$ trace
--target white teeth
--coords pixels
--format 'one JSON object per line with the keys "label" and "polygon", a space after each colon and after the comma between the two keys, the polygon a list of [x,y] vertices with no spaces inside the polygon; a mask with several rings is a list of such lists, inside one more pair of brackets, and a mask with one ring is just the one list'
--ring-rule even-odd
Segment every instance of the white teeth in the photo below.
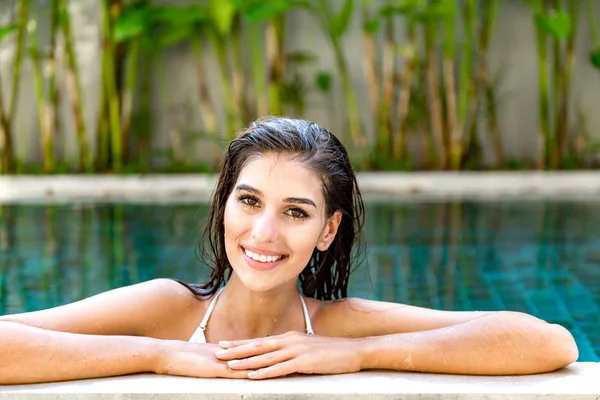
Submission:
{"label": "white teeth", "polygon": [[246,255],[256,261],[265,262],[273,262],[277,261],[283,257],[281,256],[270,256],[254,253],[249,250],[245,249],[244,250],[246,254]]}

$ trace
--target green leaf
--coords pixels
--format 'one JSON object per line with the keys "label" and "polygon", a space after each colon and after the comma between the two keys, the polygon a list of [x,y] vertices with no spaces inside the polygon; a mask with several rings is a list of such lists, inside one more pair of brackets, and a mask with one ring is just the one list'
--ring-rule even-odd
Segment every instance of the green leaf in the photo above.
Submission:
{"label": "green leaf", "polygon": [[175,25],[184,24],[205,22],[208,18],[207,13],[201,6],[197,5],[187,6],[188,7],[178,6],[171,6],[153,7],[153,15],[152,17],[154,21]]}
{"label": "green leaf", "polygon": [[17,25],[15,24],[11,25],[9,25],[2,27],[0,27],[0,41],[2,40],[8,35],[13,32],[17,29]]}
{"label": "green leaf", "polygon": [[365,21],[363,25],[363,29],[369,34],[373,34],[377,33],[380,27],[380,23],[379,20],[374,19],[370,19],[372,20]]}
{"label": "green leaf", "polygon": [[417,12],[417,17],[422,20],[432,22],[437,20],[441,20],[454,17],[456,13],[456,7],[454,3],[448,2],[436,2],[428,5],[422,10]]}
{"label": "green leaf", "polygon": [[157,45],[160,47],[168,47],[186,40],[193,36],[195,32],[193,26],[189,25],[182,25],[180,26],[172,27],[164,32],[159,38]]}
{"label": "green leaf", "polygon": [[238,8],[235,0],[209,0],[209,11],[215,28],[218,33],[223,36],[227,35],[231,30],[234,18]]}
{"label": "green leaf", "polygon": [[250,1],[246,0],[243,4],[242,12],[244,16],[248,21],[255,22],[264,21],[286,12],[293,4],[286,0],[252,0]]}
{"label": "green leaf", "polygon": [[288,61],[290,62],[299,63],[306,63],[315,61],[318,57],[313,53],[307,51],[297,50],[299,51],[288,52],[286,56]]}
{"label": "green leaf", "polygon": [[321,72],[317,74],[316,81],[317,87],[323,92],[327,92],[330,90],[332,82],[332,76],[330,73],[326,72]]}
{"label": "green leaf", "polygon": [[354,0],[345,0],[342,9],[336,14],[332,18],[330,22],[330,31],[333,37],[341,37],[345,32],[349,24],[350,19],[352,15],[354,4]]}
{"label": "green leaf", "polygon": [[134,38],[144,33],[149,28],[151,23],[149,10],[141,8],[133,8],[131,9],[126,9],[118,18],[115,22],[113,34],[115,42],[118,43]]}
{"label": "green leaf", "polygon": [[383,7],[379,11],[380,15],[388,17],[397,14],[401,14],[406,16],[413,17],[421,7],[422,8],[425,4],[423,0],[403,0],[398,2],[390,3]]}
{"label": "green leaf", "polygon": [[540,13],[536,13],[535,18],[536,26],[544,32],[552,36],[557,39],[564,39],[569,37],[572,33],[572,23],[570,15],[561,10],[557,11],[553,11],[547,14]]}
{"label": "green leaf", "polygon": [[398,11],[402,14],[411,14],[415,13],[418,9],[423,7],[425,5],[424,0],[401,0],[400,3],[398,7]]}
{"label": "green leaf", "polygon": [[593,66],[598,69],[600,70],[600,48],[596,48],[590,55],[590,60]]}

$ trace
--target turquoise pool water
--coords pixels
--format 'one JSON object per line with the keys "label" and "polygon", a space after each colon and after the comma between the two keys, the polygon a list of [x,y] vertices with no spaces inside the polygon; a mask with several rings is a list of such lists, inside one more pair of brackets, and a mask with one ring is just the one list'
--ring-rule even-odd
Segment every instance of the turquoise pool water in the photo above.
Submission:
{"label": "turquoise pool water", "polygon": [[[365,231],[367,246],[367,262],[358,268],[351,279],[350,294],[371,298],[450,310],[512,310],[528,312],[549,321],[563,324],[573,333],[579,345],[581,361],[600,361],[600,201],[577,201],[569,202],[528,200],[504,202],[368,202]],[[0,314],[35,310],[72,302],[108,289],[158,277],[173,277],[192,282],[202,281],[207,275],[207,269],[194,258],[194,250],[207,209],[203,204],[150,205],[134,204],[81,204],[57,205],[0,205]]]}

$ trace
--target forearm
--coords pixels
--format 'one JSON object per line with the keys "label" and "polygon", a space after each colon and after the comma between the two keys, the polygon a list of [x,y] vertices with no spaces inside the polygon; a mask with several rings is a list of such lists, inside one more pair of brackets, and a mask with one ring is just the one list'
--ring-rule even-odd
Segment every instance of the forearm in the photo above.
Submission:
{"label": "forearm", "polygon": [[0,384],[16,384],[48,382],[122,375],[143,372],[152,372],[158,340],[154,339],[130,336],[103,336],[75,334],[45,330],[14,322],[0,322]]}
{"label": "forearm", "polygon": [[441,373],[489,375],[526,374],[552,371],[565,366],[575,361],[578,355],[575,343],[569,332],[560,326],[547,324],[529,315],[505,312],[503,313],[491,313],[467,322],[444,328],[419,332],[373,337],[363,339],[363,369],[388,369]]}

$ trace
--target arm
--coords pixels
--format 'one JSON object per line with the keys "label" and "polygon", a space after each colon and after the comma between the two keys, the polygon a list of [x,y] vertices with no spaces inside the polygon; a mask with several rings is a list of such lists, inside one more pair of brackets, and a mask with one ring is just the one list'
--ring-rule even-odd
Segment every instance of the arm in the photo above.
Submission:
{"label": "arm", "polygon": [[579,354],[576,345],[570,333],[561,326],[547,323],[529,315],[511,312],[493,312],[453,325],[425,331],[393,334],[357,339],[362,345],[362,369],[388,369],[440,373],[491,375],[529,374],[553,371],[575,362]]}
{"label": "arm", "polygon": [[189,326],[182,322],[191,316],[196,318],[197,308],[193,308],[193,295],[178,282],[160,279],[109,291],[68,305],[34,312],[0,317],[0,384],[29,383],[111,376],[142,372],[153,372],[189,375],[200,374],[225,374],[221,369],[198,370],[198,365],[205,365],[206,369],[213,366],[209,346],[187,343]]}
{"label": "arm", "polygon": [[0,321],[0,384],[17,384],[47,382],[121,375],[142,372],[154,372],[157,357],[160,347],[159,340],[149,338],[129,336],[106,336],[78,334],[46,330],[14,322]]}

